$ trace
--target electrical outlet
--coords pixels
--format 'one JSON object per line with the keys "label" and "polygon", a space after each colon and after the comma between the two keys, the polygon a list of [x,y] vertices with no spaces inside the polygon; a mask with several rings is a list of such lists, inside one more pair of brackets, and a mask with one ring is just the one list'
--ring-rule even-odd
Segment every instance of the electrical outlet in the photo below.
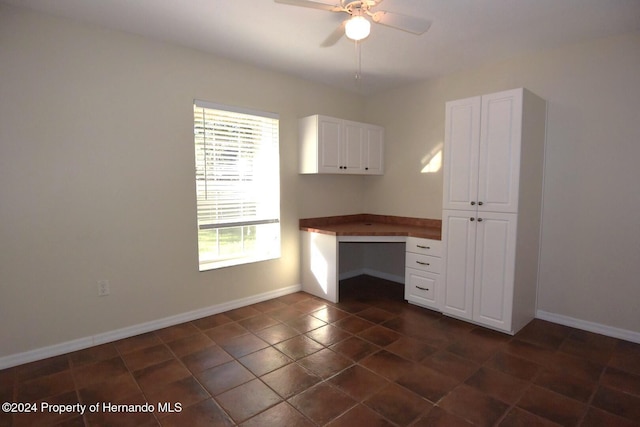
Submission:
{"label": "electrical outlet", "polygon": [[107,280],[99,280],[98,283],[98,296],[106,296],[110,295],[110,288],[109,281]]}

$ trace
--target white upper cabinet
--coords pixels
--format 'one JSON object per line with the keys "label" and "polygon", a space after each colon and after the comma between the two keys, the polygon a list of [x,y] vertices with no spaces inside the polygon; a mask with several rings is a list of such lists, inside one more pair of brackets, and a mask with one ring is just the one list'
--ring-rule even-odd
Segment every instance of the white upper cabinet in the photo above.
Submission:
{"label": "white upper cabinet", "polygon": [[383,174],[384,131],[382,127],[320,115],[316,115],[299,119],[299,172],[303,174],[358,174],[379,175]]}
{"label": "white upper cabinet", "polygon": [[522,132],[523,90],[518,89],[450,102],[446,104],[444,178],[444,190],[443,209],[476,209],[480,211],[503,212],[516,212],[518,204],[518,191],[520,171],[520,148]]}

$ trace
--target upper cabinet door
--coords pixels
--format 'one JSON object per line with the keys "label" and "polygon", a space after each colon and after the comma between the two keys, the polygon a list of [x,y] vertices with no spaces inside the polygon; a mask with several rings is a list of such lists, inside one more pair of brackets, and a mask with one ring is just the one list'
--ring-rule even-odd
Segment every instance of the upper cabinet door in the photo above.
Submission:
{"label": "upper cabinet door", "polygon": [[341,151],[343,147],[342,140],[342,124],[340,120],[322,116],[319,116],[317,125],[318,155],[318,171],[321,173],[337,173],[342,172],[342,158]]}
{"label": "upper cabinet door", "polygon": [[362,173],[364,170],[362,160],[362,154],[364,147],[364,132],[361,124],[355,122],[343,121],[344,129],[344,143],[342,149],[342,172],[351,174],[358,173]]}
{"label": "upper cabinet door", "polygon": [[383,161],[384,157],[384,130],[382,127],[370,125],[365,125],[363,128],[364,134],[363,161],[364,174],[375,175],[382,175],[384,172],[384,165]]}
{"label": "upper cabinet door", "polygon": [[444,183],[443,194],[443,209],[467,210],[474,209],[478,199],[477,193],[478,189],[478,165],[480,141],[481,106],[481,97],[475,97],[447,102],[446,107],[443,179]]}
{"label": "upper cabinet door", "polygon": [[[504,212],[517,213],[518,205],[518,190],[520,170],[520,154],[521,146],[523,89],[517,89],[508,91],[482,96],[481,124],[478,175],[478,192],[477,199],[479,211]],[[461,172],[457,169],[456,174]]]}

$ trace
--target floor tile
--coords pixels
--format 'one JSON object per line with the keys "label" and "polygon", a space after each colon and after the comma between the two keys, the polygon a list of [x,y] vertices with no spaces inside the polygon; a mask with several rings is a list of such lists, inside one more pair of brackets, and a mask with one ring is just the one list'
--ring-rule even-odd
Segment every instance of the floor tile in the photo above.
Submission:
{"label": "floor tile", "polygon": [[150,391],[164,386],[169,383],[188,377],[192,373],[177,360],[173,359],[168,361],[162,362],[142,369],[132,373],[134,377],[144,392],[150,392]]}
{"label": "floor tile", "polygon": [[300,359],[316,352],[324,348],[321,344],[303,335],[300,335],[274,345],[277,349],[294,360]]}
{"label": "floor tile", "polygon": [[460,417],[478,426],[490,426],[497,422],[509,408],[509,405],[487,395],[468,385],[462,385],[456,388],[441,400],[438,404],[443,409]]}
{"label": "floor tile", "polygon": [[580,402],[544,388],[534,385],[527,390],[517,404],[517,407],[562,425],[576,425],[586,409],[586,405]]}
{"label": "floor tile", "polygon": [[412,364],[411,362],[385,350],[382,350],[367,357],[360,361],[361,365],[386,378],[392,381],[394,381],[404,374],[411,370]]}
{"label": "floor tile", "polygon": [[255,334],[265,341],[272,345],[276,344],[296,336],[299,335],[299,332],[288,326],[284,324],[278,324],[256,331]]}
{"label": "floor tile", "polygon": [[316,311],[309,313],[313,316],[328,323],[332,323],[344,318],[350,316],[350,314],[337,308],[329,306],[326,306]]}
{"label": "floor tile", "polygon": [[360,318],[356,316],[350,316],[339,320],[334,323],[335,326],[339,327],[352,334],[356,334],[374,326],[375,324],[364,319]]}
{"label": "floor tile", "polygon": [[394,314],[376,307],[371,307],[357,313],[357,316],[366,320],[373,323],[379,324],[389,320],[397,316]]}
{"label": "floor tile", "polygon": [[479,369],[480,365],[476,363],[449,352],[445,351],[440,351],[428,356],[420,362],[423,365],[460,381],[464,381]]}
{"label": "floor tile", "polygon": [[130,373],[127,372],[120,375],[115,376],[101,382],[96,382],[88,385],[78,390],[79,401],[84,404],[91,404],[101,402],[114,402],[118,400],[125,399],[138,393],[140,389],[136,381]]}
{"label": "floor tile", "polygon": [[394,423],[403,426],[407,425],[416,419],[428,408],[433,405],[412,392],[396,384],[389,384],[365,400],[364,404]]}
{"label": "floor tile", "polygon": [[193,427],[204,427],[233,426],[234,424],[232,420],[216,402],[212,399],[208,399],[186,408],[179,413],[169,415],[162,419],[162,427],[182,427],[186,426]]}
{"label": "floor tile", "polygon": [[350,366],[353,362],[341,355],[329,349],[325,348],[317,352],[298,360],[298,363],[305,368],[323,378],[328,378]]}
{"label": "floor tile", "polygon": [[196,375],[197,379],[209,392],[213,397],[256,378],[251,372],[238,362],[234,360],[229,362],[201,372]]}
{"label": "floor tile", "polygon": [[553,427],[557,427],[561,425],[544,418],[543,418],[516,407],[509,411],[507,415],[500,421],[499,426],[502,427]]}
{"label": "floor tile", "polygon": [[134,371],[165,361],[175,358],[173,354],[166,345],[160,344],[127,353],[122,355],[122,358],[130,371]]}
{"label": "floor tile", "polygon": [[204,349],[204,348],[216,345],[208,336],[203,333],[197,333],[199,334],[190,335],[167,343],[167,345],[178,358],[194,352]]}
{"label": "floor tile", "polygon": [[307,336],[325,346],[329,346],[336,343],[348,338],[352,336],[352,335],[345,331],[339,328],[332,325],[325,325],[306,333],[306,337]]}
{"label": "floor tile", "polygon": [[375,373],[358,365],[354,365],[344,370],[329,380],[330,383],[357,401],[362,401],[369,397],[390,383],[389,381]]}
{"label": "floor tile", "polygon": [[315,426],[312,422],[295,409],[287,402],[282,402],[246,421],[241,424],[242,427],[257,427],[274,426],[311,427]]}
{"label": "floor tile", "polygon": [[181,359],[184,364],[191,372],[196,373],[203,371],[230,361],[234,358],[218,345],[212,345],[204,348],[198,351],[188,354]]}
{"label": "floor tile", "polygon": [[262,381],[264,382],[282,397],[286,399],[307,389],[321,381],[320,377],[304,368],[296,363],[291,363],[281,368],[271,372],[261,377]]}
{"label": "floor tile", "polygon": [[[157,408],[159,404],[170,404],[174,409],[176,404],[180,405],[181,410],[187,409],[186,407],[210,398],[209,394],[199,383],[194,377],[190,376],[175,382],[170,383],[159,389],[149,392],[147,395],[148,402]],[[162,413],[156,412],[157,418],[169,416],[171,413]]]}
{"label": "floor tile", "polygon": [[441,398],[447,394],[461,383],[453,378],[445,375],[421,365],[414,364],[408,371],[397,378],[396,382],[400,385],[410,390],[416,394],[434,403],[438,402]]}
{"label": "floor tile", "polygon": [[220,326],[215,327],[206,331],[206,335],[214,341],[215,343],[220,344],[225,342],[236,337],[244,335],[250,333],[247,329],[235,322],[227,323]]}
{"label": "floor tile", "polygon": [[254,308],[250,306],[246,306],[235,309],[230,310],[224,313],[228,317],[232,320],[237,321],[251,317],[261,314],[261,312]]}
{"label": "floor tile", "polygon": [[119,354],[116,348],[112,343],[105,344],[96,346],[74,352],[69,354],[69,361],[73,367],[77,367],[117,357]]}
{"label": "floor tile", "polygon": [[574,376],[566,372],[556,370],[552,371],[544,369],[534,380],[535,384],[584,403],[588,402],[596,389],[597,383]]}
{"label": "floor tile", "polygon": [[241,363],[257,376],[261,376],[267,373],[279,368],[292,362],[292,359],[291,359],[273,347],[268,347],[240,358],[237,360]]}
{"label": "floor tile", "polygon": [[419,362],[427,356],[436,352],[436,348],[430,346],[422,341],[409,337],[401,335],[398,339],[385,347],[385,350],[398,355],[404,358],[412,361]]}
{"label": "floor tile", "polygon": [[526,381],[529,381],[534,378],[536,374],[540,371],[541,366],[535,363],[517,356],[502,351],[500,351],[492,357],[492,359],[485,363],[484,366],[498,370]]}
{"label": "floor tile", "polygon": [[615,414],[639,424],[640,424],[640,397],[631,395],[618,390],[615,390],[607,387],[601,386],[596,392],[595,396],[593,398],[592,405],[610,413]]}
{"label": "floor tile", "polygon": [[525,390],[529,386],[528,382],[517,378],[499,371],[488,368],[482,367],[464,382],[469,385],[482,392],[490,396],[508,404],[515,404],[517,400],[521,397]]}
{"label": "floor tile", "polygon": [[161,329],[156,331],[156,335],[164,342],[169,342],[192,335],[201,332],[195,325],[190,322],[188,322]]}
{"label": "floor tile", "polygon": [[265,314],[261,314],[239,321],[238,323],[245,328],[250,331],[254,332],[273,326],[281,324],[279,321]]}
{"label": "floor tile", "polygon": [[368,341],[373,343],[379,346],[383,347],[388,345],[399,339],[401,336],[400,334],[392,330],[379,325],[376,325],[361,332],[357,334],[357,336]]}
{"label": "floor tile", "polygon": [[202,331],[205,331],[231,322],[233,321],[229,317],[222,313],[217,314],[198,319],[191,322],[195,326]]}
{"label": "floor tile", "polygon": [[309,315],[304,315],[302,316],[287,320],[284,323],[300,333],[305,333],[311,331],[327,324],[323,321],[313,316]]}
{"label": "floor tile", "polygon": [[228,339],[219,344],[225,351],[234,357],[238,358],[265,348],[269,346],[269,344],[253,334],[248,334]]}
{"label": "floor tile", "polygon": [[119,357],[105,360],[91,364],[81,366],[77,368],[73,369],[73,374],[77,387],[81,388],[90,384],[102,382],[115,377],[129,372],[123,360]]}
{"label": "floor tile", "polygon": [[418,419],[411,427],[471,427],[473,424],[457,416],[446,411],[439,407],[434,406]]}
{"label": "floor tile", "polygon": [[115,342],[114,344],[119,353],[122,354],[128,353],[148,347],[154,346],[162,343],[158,336],[153,332],[147,333],[128,338]]}
{"label": "floor tile", "polygon": [[[67,392],[75,390],[74,380],[70,370],[63,371],[44,376],[39,377],[19,383],[16,389],[15,402],[31,402]],[[14,402],[14,399],[9,400]]]}
{"label": "floor tile", "polygon": [[350,337],[345,340],[335,344],[330,347],[331,349],[356,362],[380,350],[380,347],[374,344],[357,337]]}
{"label": "floor tile", "polygon": [[360,404],[347,411],[347,412],[330,422],[326,427],[392,427],[395,426],[385,419],[380,415],[369,408]]}
{"label": "floor tile", "polygon": [[277,404],[282,400],[278,395],[258,379],[255,379],[223,393],[215,397],[216,400],[220,405],[233,419],[237,424],[254,416],[268,408]]}
{"label": "floor tile", "polygon": [[289,399],[289,403],[314,422],[319,425],[323,425],[336,418],[344,413],[357,403],[348,396],[337,389],[324,383],[319,384]]}

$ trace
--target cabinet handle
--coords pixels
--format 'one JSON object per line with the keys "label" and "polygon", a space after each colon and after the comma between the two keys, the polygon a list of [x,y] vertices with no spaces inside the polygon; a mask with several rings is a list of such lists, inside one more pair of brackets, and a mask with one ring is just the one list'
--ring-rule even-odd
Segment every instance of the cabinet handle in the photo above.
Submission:
{"label": "cabinet handle", "polygon": [[429,263],[418,261],[415,262],[421,265],[424,265],[428,266],[431,264]]}
{"label": "cabinet handle", "polygon": [[419,248],[424,249],[430,249],[430,246],[419,245],[415,245]]}
{"label": "cabinet handle", "polygon": [[419,286],[416,286],[417,289],[425,291],[429,291],[429,290],[428,288],[424,288]]}

